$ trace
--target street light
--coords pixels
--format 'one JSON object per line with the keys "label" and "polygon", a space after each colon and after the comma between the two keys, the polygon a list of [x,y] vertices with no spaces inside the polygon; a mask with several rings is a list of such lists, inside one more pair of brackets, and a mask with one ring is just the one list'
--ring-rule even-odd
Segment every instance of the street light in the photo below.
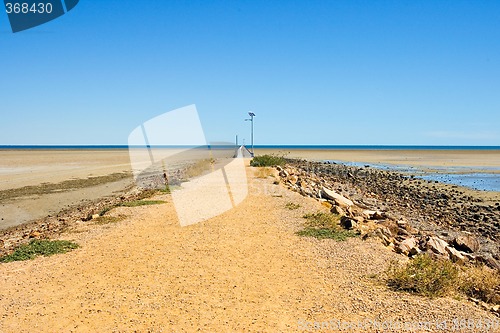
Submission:
{"label": "street light", "polygon": [[255,116],[256,115],[252,112],[248,112],[248,113],[251,118],[249,119],[245,119],[245,121],[250,121],[251,123],[251,146],[252,150],[251,152],[251,156],[254,157],[254,130],[253,119]]}

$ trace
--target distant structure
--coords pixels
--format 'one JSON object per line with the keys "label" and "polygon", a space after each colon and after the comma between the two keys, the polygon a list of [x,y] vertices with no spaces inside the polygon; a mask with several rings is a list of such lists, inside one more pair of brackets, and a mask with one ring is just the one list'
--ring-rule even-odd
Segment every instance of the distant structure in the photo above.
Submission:
{"label": "distant structure", "polygon": [[248,112],[248,114],[250,117],[250,119],[245,119],[245,121],[250,121],[251,123],[251,152],[249,151],[251,153],[251,157],[254,157],[254,123],[253,119],[256,115],[252,112]]}

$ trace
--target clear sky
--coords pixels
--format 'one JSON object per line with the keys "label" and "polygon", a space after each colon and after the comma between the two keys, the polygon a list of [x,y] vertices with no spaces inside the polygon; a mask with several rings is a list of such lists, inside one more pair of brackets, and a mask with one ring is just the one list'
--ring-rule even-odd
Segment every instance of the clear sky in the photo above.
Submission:
{"label": "clear sky", "polygon": [[11,32],[6,13],[0,12],[0,60],[2,71],[0,81],[0,144],[126,144],[129,133],[144,121],[168,111],[196,103],[207,138],[211,141],[233,141],[236,134],[249,141],[250,123],[244,121],[249,110],[255,113],[255,144],[500,145],[500,1],[490,1],[268,1],[250,0],[246,1],[80,0],[79,5],[64,16],[36,28],[15,34]]}

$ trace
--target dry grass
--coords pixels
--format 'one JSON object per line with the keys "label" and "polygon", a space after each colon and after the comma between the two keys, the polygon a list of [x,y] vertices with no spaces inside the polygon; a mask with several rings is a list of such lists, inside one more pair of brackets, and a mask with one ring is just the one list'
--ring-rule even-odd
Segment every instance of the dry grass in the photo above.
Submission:
{"label": "dry grass", "polygon": [[441,296],[450,294],[454,290],[459,274],[459,270],[451,261],[445,260],[434,260],[429,256],[425,254],[416,257],[405,265],[402,265],[396,262],[391,262],[387,271],[388,278],[387,281],[388,285],[395,290],[401,291],[405,291],[431,297]]}
{"label": "dry grass", "polygon": [[269,167],[261,167],[259,168],[258,168],[255,174],[257,178],[267,178],[273,176],[274,176],[274,169]]}
{"label": "dry grass", "polygon": [[461,295],[475,298],[483,301],[487,303],[500,304],[500,273],[485,266],[460,266],[447,260],[434,260],[430,256],[423,254],[416,257],[403,265],[396,262],[392,262],[386,272],[388,285],[395,290],[405,291],[431,297],[442,296],[450,296]]}
{"label": "dry grass", "polygon": [[340,216],[329,213],[321,212],[311,213],[302,216],[308,221],[304,224],[308,227],[319,228],[334,228],[334,229],[338,228],[338,224],[340,220]]}
{"label": "dry grass", "polygon": [[100,225],[104,225],[112,223],[116,223],[121,221],[125,219],[126,216],[122,215],[118,215],[120,216],[101,216],[92,220],[93,224]]}
{"label": "dry grass", "polygon": [[500,273],[485,266],[475,266],[467,268],[463,271],[460,277],[460,284],[459,288],[461,292],[470,297],[476,298],[488,303],[496,304],[500,304]]}
{"label": "dry grass", "polygon": [[286,204],[285,207],[286,208],[290,210],[295,210],[301,207],[300,204],[292,203],[294,202],[290,202]]}

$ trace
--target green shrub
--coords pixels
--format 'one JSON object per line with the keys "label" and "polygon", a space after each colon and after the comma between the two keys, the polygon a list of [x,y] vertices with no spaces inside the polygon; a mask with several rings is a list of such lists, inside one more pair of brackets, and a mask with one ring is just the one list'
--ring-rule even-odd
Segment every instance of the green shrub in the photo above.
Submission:
{"label": "green shrub", "polygon": [[281,166],[285,164],[285,158],[281,156],[271,155],[266,155],[255,156],[251,161],[250,164],[252,167],[264,167]]}
{"label": "green shrub", "polygon": [[358,234],[355,232],[341,229],[338,224],[339,220],[339,216],[330,213],[320,212],[315,213],[310,213],[303,216],[307,220],[305,224],[305,228],[295,233],[300,236],[313,237],[320,239],[333,239],[339,241],[343,241],[350,237],[356,237]]}
{"label": "green shrub", "polygon": [[305,226],[316,228],[338,228],[339,216],[330,213],[322,212],[315,213],[308,213],[303,216],[307,221]]}
{"label": "green shrub", "polygon": [[79,247],[78,244],[69,241],[61,240],[32,240],[30,243],[21,245],[11,254],[0,258],[0,262],[7,262],[27,260],[32,259],[39,255],[48,256],[61,253],[65,253],[71,250]]}
{"label": "green shrub", "polygon": [[338,229],[324,228],[315,228],[307,227],[302,230],[298,231],[296,234],[300,236],[313,237],[319,239],[333,239],[337,241],[344,241],[350,237],[356,237],[358,234],[352,231]]}
{"label": "green shrub", "polygon": [[434,260],[427,254],[417,256],[404,265],[401,265],[396,262],[391,262],[386,272],[388,277],[387,282],[389,286],[395,290],[405,291],[427,296],[432,297],[444,295],[450,293],[457,285],[459,274],[459,269],[451,261],[445,260]]}

